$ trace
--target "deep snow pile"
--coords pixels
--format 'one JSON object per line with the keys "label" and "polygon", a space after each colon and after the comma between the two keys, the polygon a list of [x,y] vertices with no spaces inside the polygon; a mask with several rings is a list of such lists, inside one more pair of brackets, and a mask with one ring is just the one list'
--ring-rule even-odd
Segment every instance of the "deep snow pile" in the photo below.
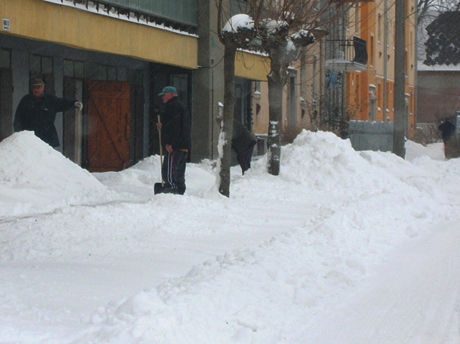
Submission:
{"label": "deep snow pile", "polygon": [[[459,298],[449,294],[460,287],[455,264],[442,265],[442,259],[436,261],[437,278],[450,278],[443,295],[436,286],[444,281],[428,279],[434,298],[421,309],[427,313],[441,302],[444,310],[442,328],[435,331],[425,317],[410,317],[427,294],[419,292],[426,272],[416,258],[419,253],[408,256],[402,272],[394,261],[393,252],[418,252],[415,243],[429,244],[425,237],[433,236],[442,224],[458,222],[460,206],[455,186],[460,184],[460,160],[443,161],[440,144],[427,156],[420,156],[428,149],[408,141],[408,160],[403,160],[389,153],[354,151],[349,143],[330,133],[303,131],[293,144],[282,148],[281,176],[275,177],[265,173],[266,157],[261,157],[243,177],[238,167],[232,168],[231,198],[216,195],[211,161],[187,165],[187,190],[186,196],[153,195],[153,184],[159,180],[159,158],[151,157],[122,172],[91,175],[64,159],[53,165],[56,180],[63,179],[74,169],[73,183],[98,186],[79,189],[76,185],[57,203],[53,199],[40,205],[47,211],[54,205],[60,208],[50,214],[14,221],[0,221],[1,260],[6,269],[0,275],[0,296],[4,301],[0,306],[0,343],[246,343],[459,343],[458,321]],[[381,279],[394,286],[394,304],[403,303],[409,293],[414,296],[391,318],[393,310],[382,306],[366,318],[371,306],[385,304],[384,293],[372,282]],[[44,176],[48,174],[54,153],[33,161],[35,171]],[[407,275],[418,272],[417,280],[406,293],[399,293],[408,283],[391,277],[388,271]],[[454,263],[460,250],[438,238],[436,243]],[[77,196],[82,191],[86,203],[104,203],[99,206],[66,206],[68,198]],[[29,161],[12,161],[12,168],[20,172]],[[6,156],[14,151],[8,141],[0,150]],[[27,150],[30,137],[20,132],[23,148]],[[453,232],[444,236],[451,244],[459,228],[452,227]],[[338,321],[348,316],[351,308],[353,324]],[[46,190],[52,195],[58,190],[49,182]],[[366,321],[370,329],[365,333],[359,325]],[[89,196],[86,189],[96,189],[100,192]],[[423,250],[436,255],[437,247]],[[33,140],[39,151],[45,148]],[[108,192],[113,202],[106,203]]]}
{"label": "deep snow pile", "polygon": [[13,135],[0,142],[0,216],[7,216],[22,215],[39,211],[46,211],[56,208],[57,206],[83,203],[92,200],[101,200],[109,196],[106,187],[99,182],[88,172],[83,170],[51,147],[45,144],[31,132],[20,132]]}

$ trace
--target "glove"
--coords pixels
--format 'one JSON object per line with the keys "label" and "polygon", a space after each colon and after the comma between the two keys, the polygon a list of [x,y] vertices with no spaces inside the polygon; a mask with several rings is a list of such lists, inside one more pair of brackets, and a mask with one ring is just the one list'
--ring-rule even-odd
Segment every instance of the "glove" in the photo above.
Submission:
{"label": "glove", "polygon": [[77,103],[76,101],[74,105],[77,109],[78,107],[80,111],[81,110],[83,109],[83,105],[82,102],[77,101]]}

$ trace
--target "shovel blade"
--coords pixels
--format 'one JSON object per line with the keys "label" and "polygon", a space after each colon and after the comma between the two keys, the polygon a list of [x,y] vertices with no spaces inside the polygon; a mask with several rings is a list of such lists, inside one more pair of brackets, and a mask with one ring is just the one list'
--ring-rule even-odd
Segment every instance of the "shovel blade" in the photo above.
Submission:
{"label": "shovel blade", "polygon": [[154,186],[154,195],[162,193],[167,194],[177,194],[177,189],[169,186],[162,185],[162,183],[155,183]]}

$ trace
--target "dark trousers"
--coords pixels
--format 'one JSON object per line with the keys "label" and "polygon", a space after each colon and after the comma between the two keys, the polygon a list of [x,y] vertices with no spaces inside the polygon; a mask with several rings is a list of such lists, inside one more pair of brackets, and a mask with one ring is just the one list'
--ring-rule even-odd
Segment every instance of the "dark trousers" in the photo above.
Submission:
{"label": "dark trousers", "polygon": [[454,134],[444,141],[444,148],[445,156],[447,159],[456,158],[460,157],[460,139]]}
{"label": "dark trousers", "polygon": [[242,170],[243,175],[245,173],[244,172],[248,170],[251,166],[251,161],[253,152],[256,142],[251,142],[251,143],[246,150],[239,152],[238,152],[234,149],[236,153],[237,156],[237,160]]}
{"label": "dark trousers", "polygon": [[173,189],[177,189],[177,193],[184,194],[186,189],[185,180],[186,161],[188,152],[178,150],[174,150],[173,155],[166,151],[162,167],[162,177],[166,187],[170,187]]}

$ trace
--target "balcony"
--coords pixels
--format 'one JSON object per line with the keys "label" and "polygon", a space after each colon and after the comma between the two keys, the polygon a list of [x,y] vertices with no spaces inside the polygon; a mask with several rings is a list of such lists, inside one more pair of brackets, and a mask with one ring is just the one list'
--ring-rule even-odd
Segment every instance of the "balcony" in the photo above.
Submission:
{"label": "balcony", "polygon": [[129,20],[135,21],[145,24],[155,24],[173,28],[174,29],[191,33],[195,33],[198,24],[198,20],[197,16],[198,10],[197,0],[160,0],[156,1],[148,0],[41,0],[45,1],[68,6],[72,6],[81,9],[85,9],[89,11]]}
{"label": "balcony", "polygon": [[366,45],[366,41],[361,39],[357,37],[353,37],[353,40],[326,40],[329,42],[333,42],[338,45],[341,49],[335,53],[336,57],[326,60],[326,69],[334,72],[347,71],[363,71],[367,70],[367,62],[368,58]]}

